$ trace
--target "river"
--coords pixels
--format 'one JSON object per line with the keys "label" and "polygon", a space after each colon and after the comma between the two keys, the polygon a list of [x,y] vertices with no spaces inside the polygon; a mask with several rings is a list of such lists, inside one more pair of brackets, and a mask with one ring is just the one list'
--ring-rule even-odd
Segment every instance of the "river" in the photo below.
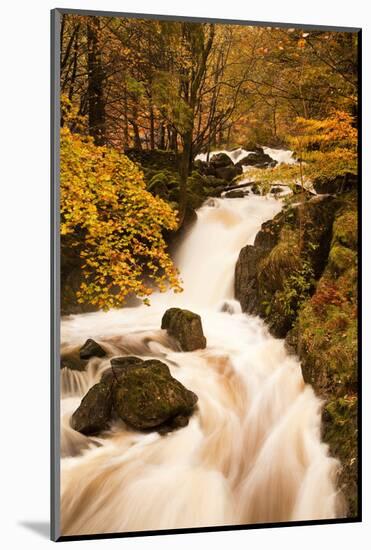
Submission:
{"label": "river", "polygon": [[[339,513],[339,499],[334,485],[338,462],[329,456],[327,446],[321,442],[321,403],[310,386],[304,384],[298,359],[286,353],[283,341],[272,337],[261,319],[243,314],[233,295],[234,268],[240,249],[247,244],[252,244],[261,224],[279,212],[283,202],[270,195],[264,197],[251,195],[241,199],[210,199],[197,211],[197,221],[181,244],[175,258],[183,283],[184,293],[153,294],[150,305],[66,317],[61,324],[62,349],[81,346],[87,338],[94,338],[114,355],[126,354],[158,358],[168,365],[173,376],[199,396],[198,407],[188,426],[163,436],[156,433],[145,434],[129,430],[121,421],[115,421],[107,432],[99,437],[86,437],[71,429],[68,421],[84,395],[109,365],[109,359],[92,358],[85,373],[63,369],[61,373],[61,523],[63,535],[90,534],[335,518]],[[187,353],[174,351],[165,332],[159,329],[165,310],[174,306],[186,308],[200,314],[207,343],[207,349]]]}

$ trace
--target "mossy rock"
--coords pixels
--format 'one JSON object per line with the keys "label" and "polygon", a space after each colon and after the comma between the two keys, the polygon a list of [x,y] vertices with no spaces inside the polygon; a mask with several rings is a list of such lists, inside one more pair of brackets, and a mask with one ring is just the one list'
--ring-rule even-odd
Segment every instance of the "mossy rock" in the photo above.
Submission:
{"label": "mossy rock", "polygon": [[164,433],[187,425],[198,399],[194,393],[183,386],[179,381],[172,377],[167,365],[157,360],[143,360],[135,356],[115,357],[111,361],[112,368],[104,372],[99,383],[95,384],[87,393],[82,400],[80,405],[73,414],[71,420],[71,426],[76,430],[86,435],[93,435],[98,434],[107,428],[111,419],[118,417],[134,429],[143,430],[155,429],[160,430]]}
{"label": "mossy rock", "polygon": [[171,196],[171,198],[177,198],[179,191],[179,175],[168,170],[161,170],[163,171],[155,172],[148,180],[147,189],[154,195],[159,197],[165,200],[169,200]]}
{"label": "mossy rock", "polygon": [[278,162],[273,159],[267,154],[266,154],[262,148],[256,148],[254,152],[250,152],[237,163],[238,166],[253,166],[257,168],[266,168],[270,167],[271,168],[275,166]]}
{"label": "mossy rock", "polygon": [[121,357],[115,357],[110,360],[111,368],[104,371],[101,377],[101,382],[105,382],[107,384],[111,384],[116,382],[120,377],[123,372],[127,369],[140,365],[144,364],[144,360],[138,357],[132,356],[123,356]]}
{"label": "mossy rock", "polygon": [[94,385],[83,398],[79,407],[73,414],[71,418],[71,425],[73,429],[85,435],[92,435],[97,434],[104,430],[107,426],[111,417],[112,405],[111,385],[101,382]]}
{"label": "mossy rock", "polygon": [[358,428],[357,424],[358,400],[355,394],[331,399],[326,404],[323,411],[323,437],[325,442],[329,444],[331,454],[341,460],[341,468],[337,486],[339,487],[346,499],[347,511],[347,517],[356,517],[358,510],[358,456],[357,452]]}
{"label": "mossy rock", "polygon": [[191,209],[196,210],[201,207],[204,202],[206,198],[201,189],[201,193],[197,194],[193,192],[188,192],[187,197],[188,205]]}
{"label": "mossy rock", "polygon": [[180,415],[188,417],[192,412],[197,401],[197,396],[182,385],[179,381],[172,377],[168,367],[158,360],[149,360],[140,365],[133,365],[129,368],[123,370],[118,381],[113,388],[113,405],[118,416],[125,422],[134,428],[141,430],[151,429],[161,426]]}
{"label": "mossy rock", "polygon": [[238,165],[233,165],[233,164],[229,166],[227,166],[217,167],[215,170],[215,174],[216,178],[224,180],[228,182],[232,182],[236,176],[240,175],[242,172],[242,167]]}
{"label": "mossy rock", "polygon": [[228,183],[224,179],[218,178],[215,176],[204,176],[204,181],[206,185],[210,188],[226,187]]}
{"label": "mossy rock", "polygon": [[329,268],[334,275],[337,276],[344,272],[348,269],[357,264],[357,256],[356,252],[344,246],[338,245],[333,245],[331,249],[329,256]]}
{"label": "mossy rock", "polygon": [[220,152],[222,153],[215,154],[211,157],[210,158],[209,164],[215,167],[220,168],[224,167],[233,166],[233,162],[229,156],[225,153]]}
{"label": "mossy rock", "polygon": [[348,207],[346,206],[341,209],[338,216],[336,218],[333,227],[333,242],[349,248],[355,250],[357,249],[358,237],[358,220],[356,204],[353,202]]}
{"label": "mossy rock", "polygon": [[180,346],[183,351],[194,351],[194,350],[206,348],[206,339],[204,335],[200,316],[190,311],[178,308],[170,308],[165,313],[162,319],[161,328],[167,330],[168,333],[178,341]]}
{"label": "mossy rock", "polygon": [[72,349],[62,350],[61,353],[60,364],[60,368],[67,368],[71,370],[80,371],[85,371],[88,360],[81,359],[78,347]]}

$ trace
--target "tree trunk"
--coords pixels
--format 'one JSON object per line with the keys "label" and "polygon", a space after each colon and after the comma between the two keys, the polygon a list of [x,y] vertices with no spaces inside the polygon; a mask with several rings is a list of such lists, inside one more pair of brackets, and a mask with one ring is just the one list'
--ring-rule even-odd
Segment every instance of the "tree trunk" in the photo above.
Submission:
{"label": "tree trunk", "polygon": [[168,127],[169,139],[169,149],[174,152],[177,153],[178,149],[177,138],[177,132],[175,128]]}
{"label": "tree trunk", "polygon": [[138,151],[142,151],[142,146],[139,129],[137,122],[137,107],[133,108],[133,117],[130,121],[131,124],[133,128],[134,134],[134,148],[138,150]]}
{"label": "tree trunk", "polygon": [[124,107],[123,116],[124,120],[123,137],[123,150],[124,152],[128,149],[129,145],[129,130],[128,109],[128,103],[127,90],[126,83],[125,81],[123,93],[124,95]]}
{"label": "tree trunk", "polygon": [[164,150],[165,150],[165,128],[163,123],[161,123],[159,127],[159,140],[158,145],[159,149]]}
{"label": "tree trunk", "polygon": [[100,28],[100,22],[98,17],[90,18],[87,24],[88,52],[88,117],[89,133],[93,138],[96,145],[103,145],[105,142],[105,112],[103,88],[103,84],[105,76],[102,64],[101,53],[98,42],[98,36]]}
{"label": "tree trunk", "polygon": [[70,101],[72,101],[74,93],[74,86],[76,78],[77,66],[78,51],[79,29],[79,24],[77,27],[74,43],[73,50],[73,64],[69,90],[68,96]]}
{"label": "tree trunk", "polygon": [[180,164],[180,179],[179,202],[179,228],[183,223],[184,219],[186,210],[187,202],[187,181],[190,174],[192,158],[192,142],[193,134],[192,130],[185,132],[182,139],[183,143],[183,149]]}
{"label": "tree trunk", "polygon": [[152,101],[152,97],[150,100],[150,149],[153,151],[155,148],[155,126],[154,113]]}

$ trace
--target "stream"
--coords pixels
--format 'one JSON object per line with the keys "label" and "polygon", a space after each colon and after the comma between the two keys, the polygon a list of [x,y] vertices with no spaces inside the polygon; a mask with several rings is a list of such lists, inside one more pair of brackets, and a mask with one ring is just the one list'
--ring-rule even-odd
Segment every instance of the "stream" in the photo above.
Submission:
{"label": "stream", "polygon": [[[91,358],[85,372],[61,369],[61,530],[63,535],[88,534],[201,527],[335,518],[340,512],[335,483],[338,462],[329,456],[327,446],[321,442],[321,403],[310,386],[304,384],[298,359],[285,353],[284,341],[272,337],[261,319],[242,313],[239,303],[234,300],[234,269],[241,247],[252,243],[262,223],[274,217],[282,207],[282,201],[271,195],[259,196],[250,194],[245,197],[209,199],[197,212],[197,220],[179,247],[175,258],[183,283],[184,293],[153,294],[150,307],[143,305],[110,311],[67,316],[61,323],[62,349],[80,347],[88,337],[97,340],[113,355],[135,355],[146,358],[158,358],[169,366],[172,375],[199,397],[198,406],[187,427],[162,436],[157,433],[142,433],[131,430],[121,421],[114,421],[107,432],[98,437],[87,437],[73,430],[69,424],[71,415],[78,406],[83,396],[109,366],[109,358]],[[169,307],[184,307],[200,315],[208,348],[192,352],[175,352],[166,333],[160,329],[162,316]],[[292,158],[285,150],[286,162]]]}

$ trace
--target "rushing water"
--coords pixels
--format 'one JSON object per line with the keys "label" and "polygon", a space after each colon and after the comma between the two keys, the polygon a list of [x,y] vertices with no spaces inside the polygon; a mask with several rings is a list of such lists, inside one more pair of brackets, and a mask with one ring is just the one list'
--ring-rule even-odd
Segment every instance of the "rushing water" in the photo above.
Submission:
{"label": "rushing water", "polygon": [[[268,155],[279,164],[285,163],[286,164],[293,164],[297,162],[294,156],[294,154],[292,150],[275,149],[267,147],[263,147],[264,153]],[[232,151],[223,150],[215,151],[211,152],[209,158],[219,153],[224,153],[228,155],[235,165],[237,163],[250,153],[254,151],[249,151],[242,148],[237,148]],[[195,160],[207,161],[207,153],[201,153],[196,156]]]}
{"label": "rushing water", "polygon": [[[241,247],[252,243],[261,223],[273,217],[281,208],[280,200],[270,197],[249,196],[243,199],[211,199],[199,210],[197,221],[180,247],[176,259],[183,280],[184,292],[178,296],[170,293],[154,295],[149,306],[70,316],[62,322],[62,348],[81,346],[87,337],[94,338],[114,355],[130,354],[159,358],[168,364],[173,376],[198,395],[198,408],[187,427],[160,437],[158,433],[145,434],[129,430],[122,422],[115,421],[107,432],[99,437],[88,438],[72,430],[68,421],[88,388],[98,381],[109,360],[95,358],[90,360],[86,372],[62,370],[61,471],[61,506],[62,534],[81,534],[183,528],[208,526],[332,518],[341,513],[334,483],[338,465],[320,439],[320,402],[310,386],[304,384],[298,359],[286,354],[283,341],[272,338],[261,320],[241,313],[240,305],[233,299],[234,267]],[[174,350],[166,332],[159,329],[165,309],[174,306],[186,307],[201,315],[207,346],[205,350],[183,353]]]}

